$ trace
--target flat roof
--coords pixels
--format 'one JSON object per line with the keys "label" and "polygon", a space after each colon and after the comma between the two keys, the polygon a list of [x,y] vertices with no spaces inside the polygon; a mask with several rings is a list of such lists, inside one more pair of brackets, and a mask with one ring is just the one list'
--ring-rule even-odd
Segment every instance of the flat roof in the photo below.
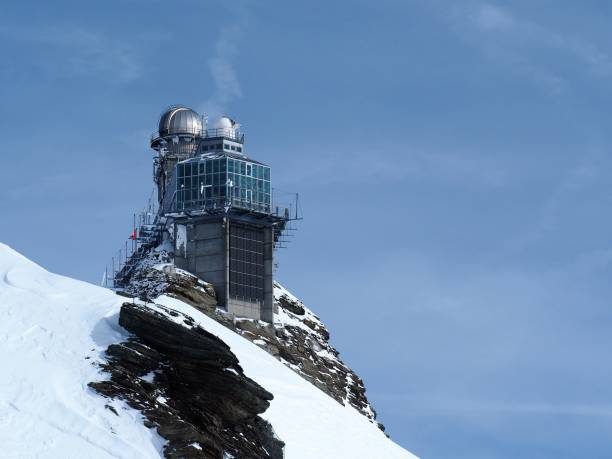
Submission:
{"label": "flat roof", "polygon": [[219,159],[225,157],[249,162],[268,167],[271,167],[266,164],[248,157],[244,155],[238,153],[230,152],[222,151],[224,152],[213,152],[203,153],[196,156],[187,160],[180,162],[197,161],[203,159]]}

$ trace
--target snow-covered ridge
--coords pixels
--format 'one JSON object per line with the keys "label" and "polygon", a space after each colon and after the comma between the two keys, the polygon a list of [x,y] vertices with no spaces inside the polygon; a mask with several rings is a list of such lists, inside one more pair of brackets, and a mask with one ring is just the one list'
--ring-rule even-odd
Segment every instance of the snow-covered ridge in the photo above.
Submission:
{"label": "snow-covered ridge", "polygon": [[339,353],[330,343],[330,333],[320,319],[296,297],[279,283],[274,281],[275,310],[274,315],[274,324],[246,318],[235,318],[217,305],[216,297],[213,286],[191,274],[176,268],[169,262],[172,256],[162,250],[151,250],[135,268],[126,284],[126,292],[147,301],[153,301],[163,293],[187,302],[226,327],[240,334],[268,352],[297,373],[341,404],[353,407],[384,430],[384,426],[376,420],[376,412],[367,399],[365,385],[356,373],[341,360]]}
{"label": "snow-covered ridge", "polygon": [[[294,326],[300,328],[309,334],[316,333],[316,327],[309,326],[305,325],[308,320],[311,324],[316,324],[317,327],[324,328],[324,327],[318,316],[317,316],[308,308],[304,304],[304,303],[278,282],[274,281],[274,292],[275,302],[281,306],[286,303],[292,303],[294,305],[293,313],[285,307],[280,307],[275,314],[275,325],[283,327],[288,326]],[[296,314],[296,308],[299,309],[300,314]]]}
{"label": "snow-covered ridge", "polygon": [[[105,289],[50,273],[20,255],[5,245],[0,244],[0,362],[3,376],[0,380],[0,438],[3,458],[155,458],[161,456],[165,442],[155,431],[144,426],[142,415],[119,400],[103,398],[88,387],[89,382],[103,380],[107,377],[98,366],[106,360],[104,350],[111,344],[124,341],[130,336],[118,324],[118,313],[125,298]],[[286,444],[287,459],[316,458],[408,458],[415,457],[392,442],[373,424],[350,407],[339,404],[253,343],[179,299],[163,295],[155,301],[164,308],[149,306],[171,318],[174,312],[194,319],[188,327],[200,327],[220,338],[236,356],[245,374],[274,395],[269,408],[261,415],[270,422],[278,435]],[[152,380],[155,376],[146,374],[145,379]]]}
{"label": "snow-covered ridge", "polygon": [[196,324],[222,339],[238,357],[246,375],[253,379],[274,395],[270,408],[261,416],[270,422],[281,439],[286,442],[286,458],[306,459],[319,458],[375,459],[414,458],[414,456],[388,439],[380,430],[365,417],[356,412],[353,407],[341,405],[295,373],[265,351],[206,315],[174,297],[162,296],[155,301],[159,304],[193,318]]}
{"label": "snow-covered ridge", "polygon": [[[141,414],[119,401],[109,401],[99,396],[86,386],[89,381],[105,377],[94,363],[102,361],[104,351],[110,343],[125,339],[125,332],[117,324],[116,316],[124,299],[105,289],[50,273],[19,254],[4,244],[0,244],[0,364],[2,371],[0,382],[0,441],[3,458],[12,459],[35,458],[159,458],[164,441],[154,430],[146,428],[142,423]],[[107,405],[115,410],[120,416],[115,415]]]}
{"label": "snow-covered ridge", "polygon": [[[274,290],[276,310],[275,315],[275,326],[281,333],[276,333],[278,340],[284,347],[292,352],[283,356],[282,361],[329,395],[344,405],[353,407],[373,422],[376,422],[376,412],[367,399],[363,382],[340,358],[339,353],[329,342],[330,333],[320,319],[300,300],[279,283],[274,281]],[[384,431],[384,426],[378,422],[379,427]]]}

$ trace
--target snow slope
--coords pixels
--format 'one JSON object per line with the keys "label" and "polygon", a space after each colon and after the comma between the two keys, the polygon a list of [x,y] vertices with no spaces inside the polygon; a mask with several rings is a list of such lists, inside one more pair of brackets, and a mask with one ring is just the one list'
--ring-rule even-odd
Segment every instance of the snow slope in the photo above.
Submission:
{"label": "snow slope", "polygon": [[[274,395],[270,408],[261,415],[271,423],[277,435],[286,443],[285,454],[287,459],[339,458],[354,459],[408,459],[414,456],[388,439],[376,426],[354,408],[350,406],[343,406],[298,375],[264,350],[178,299],[163,295],[156,299],[156,303],[190,316],[203,328],[216,335],[227,344],[238,358],[245,374],[260,384]],[[182,317],[173,318],[178,323],[183,324]]]}
{"label": "snow slope", "polygon": [[[110,343],[125,340],[126,332],[117,324],[119,307],[124,299],[105,289],[50,273],[0,243],[0,418],[0,455],[4,458],[159,458],[164,442],[154,431],[143,426],[139,413],[116,401],[110,402],[88,388],[86,383],[106,378],[92,363],[103,359],[103,352]],[[263,417],[270,421],[279,437],[286,442],[286,459],[338,458],[355,459],[406,459],[415,457],[385,437],[379,429],[353,408],[342,406],[255,345],[179,300],[163,296],[157,302],[192,317],[206,329],[226,342],[237,356],[246,374],[274,394],[274,399]],[[119,415],[104,407],[110,403]]]}
{"label": "snow slope", "polygon": [[163,440],[155,431],[145,428],[138,412],[116,402],[112,403],[119,416],[105,408],[106,400],[87,387],[88,382],[106,378],[91,362],[100,360],[103,352],[110,343],[124,340],[125,333],[117,324],[117,317],[122,298],[105,289],[49,273],[5,245],[0,243],[0,454],[3,459],[46,458],[159,458]]}

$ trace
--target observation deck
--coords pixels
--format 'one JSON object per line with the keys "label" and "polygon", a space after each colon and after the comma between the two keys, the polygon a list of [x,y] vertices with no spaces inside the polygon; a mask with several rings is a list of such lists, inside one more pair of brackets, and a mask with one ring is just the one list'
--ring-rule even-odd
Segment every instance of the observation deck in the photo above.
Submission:
{"label": "observation deck", "polygon": [[186,137],[199,140],[212,139],[225,139],[244,144],[244,135],[239,129],[233,128],[213,128],[201,129],[196,126],[189,128],[183,128],[175,131],[171,130],[161,136],[158,130],[151,134],[150,141],[151,147],[154,148],[167,143],[173,137],[185,138]]}

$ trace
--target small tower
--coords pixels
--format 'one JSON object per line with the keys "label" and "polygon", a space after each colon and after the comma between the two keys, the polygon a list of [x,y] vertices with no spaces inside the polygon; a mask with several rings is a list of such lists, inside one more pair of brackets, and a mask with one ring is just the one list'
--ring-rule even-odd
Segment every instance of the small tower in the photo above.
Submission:
{"label": "small tower", "polygon": [[272,207],[271,167],[244,155],[244,137],[237,122],[226,116],[221,117],[209,128],[194,110],[181,106],[173,106],[161,115],[158,131],[151,138],[151,148],[157,152],[154,162],[154,177],[157,187],[160,206],[158,220],[164,227],[165,238],[173,245],[175,267],[187,270],[215,287],[219,304],[236,316],[273,322],[273,259],[274,247],[290,219],[290,213],[287,208]]}
{"label": "small tower", "polygon": [[158,152],[154,165],[154,179],[158,189],[158,197],[161,207],[171,178],[177,162],[184,160],[193,156],[196,151],[204,133],[202,117],[193,110],[186,107],[177,105],[169,107],[160,117],[158,131],[151,137],[151,148]]}

